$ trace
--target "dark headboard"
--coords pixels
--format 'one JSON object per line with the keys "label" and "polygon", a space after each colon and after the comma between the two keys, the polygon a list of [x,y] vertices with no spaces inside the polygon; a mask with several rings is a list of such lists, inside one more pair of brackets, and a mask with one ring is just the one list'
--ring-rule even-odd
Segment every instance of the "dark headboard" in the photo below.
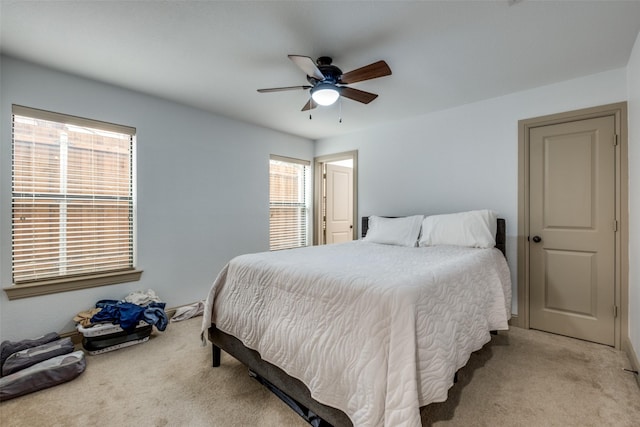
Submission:
{"label": "dark headboard", "polygon": [[[496,243],[495,247],[498,248],[506,257],[506,224],[505,219],[501,218],[497,218],[497,230],[495,239]],[[362,237],[366,236],[368,229],[368,217],[364,216],[362,218]]]}

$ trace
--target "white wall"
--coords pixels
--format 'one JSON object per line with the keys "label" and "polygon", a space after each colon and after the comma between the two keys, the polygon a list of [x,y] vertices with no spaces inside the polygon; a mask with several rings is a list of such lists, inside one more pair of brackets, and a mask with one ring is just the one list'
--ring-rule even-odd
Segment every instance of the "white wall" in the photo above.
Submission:
{"label": "white wall", "polygon": [[517,124],[519,120],[555,113],[623,101],[627,98],[625,68],[602,73],[429,114],[388,125],[382,125],[357,133],[316,141],[316,156],[351,150],[358,150],[358,197],[359,215],[402,215],[419,213],[432,214],[484,208],[496,210],[507,222],[507,255],[512,274],[513,310],[517,312],[516,253],[517,227],[518,141]]}
{"label": "white wall", "polygon": [[27,338],[51,331],[65,332],[73,329],[72,317],[79,311],[92,307],[97,300],[105,298],[121,299],[131,291],[152,288],[171,307],[203,299],[218,272],[229,259],[238,254],[268,250],[268,164],[270,154],[313,160],[313,141],[242,123],[163,100],[44,68],[7,57],[1,57],[0,72],[1,107],[0,114],[0,286],[11,286],[11,103],[137,127],[138,267],[144,271],[140,282],[136,282],[11,301],[0,290],[0,336],[2,340]]}
{"label": "white wall", "polygon": [[630,221],[629,232],[629,337],[637,357],[640,357],[640,266],[638,262],[640,258],[640,32],[634,46],[627,68],[628,96],[629,168],[629,215]]}

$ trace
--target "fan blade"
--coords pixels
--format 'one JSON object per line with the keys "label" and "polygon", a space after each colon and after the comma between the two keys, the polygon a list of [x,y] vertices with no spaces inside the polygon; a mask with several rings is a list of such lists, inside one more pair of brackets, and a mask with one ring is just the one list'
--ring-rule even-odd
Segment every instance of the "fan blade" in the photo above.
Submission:
{"label": "fan blade", "polygon": [[302,109],[301,111],[305,111],[310,110],[316,108],[318,104],[310,98],[309,100]]}
{"label": "fan blade", "polygon": [[257,91],[261,93],[277,92],[282,91],[295,90],[304,89],[308,89],[312,87],[313,86],[306,85],[302,85],[300,86],[282,87],[276,88],[258,89]]}
{"label": "fan blade", "polygon": [[325,77],[315,64],[313,60],[309,57],[297,55],[288,55],[288,58],[292,61],[301,69],[306,73],[306,75],[314,78],[317,80],[321,81],[325,79]]}
{"label": "fan blade", "polygon": [[378,97],[378,95],[373,93],[367,92],[360,90],[348,87],[341,87],[339,88],[341,96],[366,104],[370,103],[372,101]]}
{"label": "fan blade", "polygon": [[346,73],[341,76],[339,83],[349,84],[385,76],[392,74],[390,69],[386,62],[382,60]]}

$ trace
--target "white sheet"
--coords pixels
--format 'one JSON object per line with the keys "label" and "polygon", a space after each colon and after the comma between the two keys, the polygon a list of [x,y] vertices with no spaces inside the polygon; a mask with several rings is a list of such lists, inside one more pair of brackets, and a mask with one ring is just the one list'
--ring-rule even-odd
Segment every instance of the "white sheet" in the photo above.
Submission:
{"label": "white sheet", "polygon": [[466,364],[471,354],[490,340],[489,330],[505,330],[510,317],[511,285],[507,264],[499,250],[444,246],[411,248],[354,241],[347,243],[245,255],[235,258],[222,270],[211,288],[204,311],[203,332],[213,323],[221,330],[237,337],[248,347],[257,350],[264,359],[304,382],[317,401],[344,411],[356,426],[421,426],[419,407],[446,400],[455,372]]}

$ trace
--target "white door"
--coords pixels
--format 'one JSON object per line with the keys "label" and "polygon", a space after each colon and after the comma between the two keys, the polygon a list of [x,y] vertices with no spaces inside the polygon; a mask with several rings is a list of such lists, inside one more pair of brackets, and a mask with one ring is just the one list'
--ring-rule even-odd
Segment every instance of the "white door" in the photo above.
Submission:
{"label": "white door", "polygon": [[529,226],[530,266],[530,327],[537,329],[609,345],[615,345],[615,249],[617,228],[615,206],[615,117],[610,116],[530,128],[530,222]]}
{"label": "white door", "polygon": [[326,202],[325,206],[326,210],[325,242],[327,244],[344,242],[353,240],[353,169],[348,167],[336,165],[328,163],[326,166]]}

